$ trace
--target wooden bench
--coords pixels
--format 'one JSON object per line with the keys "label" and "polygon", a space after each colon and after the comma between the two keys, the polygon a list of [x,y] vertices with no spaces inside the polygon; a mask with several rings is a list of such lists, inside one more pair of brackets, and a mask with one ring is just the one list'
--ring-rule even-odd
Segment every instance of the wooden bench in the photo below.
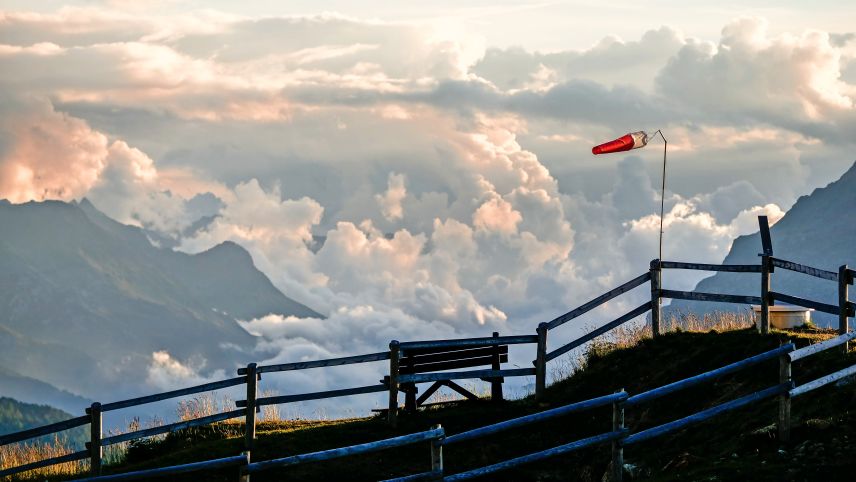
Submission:
{"label": "wooden bench", "polygon": [[[508,345],[496,345],[480,347],[440,347],[409,349],[403,352],[399,364],[398,374],[403,375],[431,373],[463,368],[482,367],[489,367],[493,370],[501,370],[501,364],[508,361]],[[414,412],[440,388],[445,386],[471,400],[479,400],[478,396],[467,390],[451,380],[436,381],[417,398],[418,388],[414,382],[400,384],[399,389],[405,393],[405,411]],[[502,387],[503,377],[483,378],[483,380],[491,383],[491,401],[499,401],[503,399]],[[389,383],[389,377],[385,377],[384,383]],[[498,337],[498,333],[493,333],[494,337]]]}

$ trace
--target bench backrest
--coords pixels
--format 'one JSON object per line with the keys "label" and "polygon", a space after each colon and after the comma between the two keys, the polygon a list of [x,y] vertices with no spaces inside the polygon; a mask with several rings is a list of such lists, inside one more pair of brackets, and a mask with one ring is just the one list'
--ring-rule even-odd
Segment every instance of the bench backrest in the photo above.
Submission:
{"label": "bench backrest", "polygon": [[406,374],[426,373],[453,369],[483,366],[487,366],[508,361],[508,345],[503,345],[473,348],[428,348],[409,350],[401,357],[399,365],[399,373]]}

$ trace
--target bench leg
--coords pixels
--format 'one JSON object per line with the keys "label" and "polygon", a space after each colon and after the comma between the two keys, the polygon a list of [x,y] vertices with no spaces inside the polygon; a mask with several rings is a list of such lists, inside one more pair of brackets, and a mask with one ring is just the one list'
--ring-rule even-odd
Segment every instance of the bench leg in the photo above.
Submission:
{"label": "bench leg", "polygon": [[409,413],[415,413],[417,406],[416,394],[418,390],[414,383],[401,384],[401,388],[405,393],[405,411]]}
{"label": "bench leg", "polygon": [[451,389],[462,395],[468,399],[473,400],[479,400],[479,398],[474,394],[465,389],[456,383],[450,380],[442,382]]}
{"label": "bench leg", "polygon": [[430,386],[422,395],[420,395],[416,401],[417,406],[421,405],[431,397],[443,384],[440,382],[436,382]]}

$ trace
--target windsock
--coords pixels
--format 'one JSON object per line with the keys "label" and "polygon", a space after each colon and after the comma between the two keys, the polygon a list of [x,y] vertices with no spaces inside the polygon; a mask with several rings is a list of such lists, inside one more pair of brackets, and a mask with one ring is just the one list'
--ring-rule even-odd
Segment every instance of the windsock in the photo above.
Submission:
{"label": "windsock", "polygon": [[619,138],[596,146],[592,148],[592,152],[594,155],[618,152],[627,151],[643,147],[648,143],[648,135],[643,131],[630,133]]}

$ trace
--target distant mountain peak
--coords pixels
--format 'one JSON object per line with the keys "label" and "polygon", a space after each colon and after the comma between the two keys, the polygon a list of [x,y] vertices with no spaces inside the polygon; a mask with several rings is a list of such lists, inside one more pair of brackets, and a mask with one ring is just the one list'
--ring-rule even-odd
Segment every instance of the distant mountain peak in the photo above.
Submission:
{"label": "distant mountain peak", "polygon": [[[815,190],[809,195],[801,196],[783,218],[770,228],[774,254],[777,257],[835,272],[842,264],[856,265],[856,223],[852,222],[856,206],[856,162],[839,179]],[[773,290],[826,303],[837,304],[837,286],[833,283],[781,269],[772,273],[771,282]],[[699,282],[695,287],[696,291],[760,296],[760,275],[725,273],[718,273]],[[760,236],[758,232],[735,239],[724,263],[729,264],[759,264],[758,254],[761,249]],[[748,310],[748,305],[734,305],[674,300],[669,307],[671,311],[701,313],[715,311]],[[832,315],[815,312],[813,318],[823,326],[834,322]]]}

